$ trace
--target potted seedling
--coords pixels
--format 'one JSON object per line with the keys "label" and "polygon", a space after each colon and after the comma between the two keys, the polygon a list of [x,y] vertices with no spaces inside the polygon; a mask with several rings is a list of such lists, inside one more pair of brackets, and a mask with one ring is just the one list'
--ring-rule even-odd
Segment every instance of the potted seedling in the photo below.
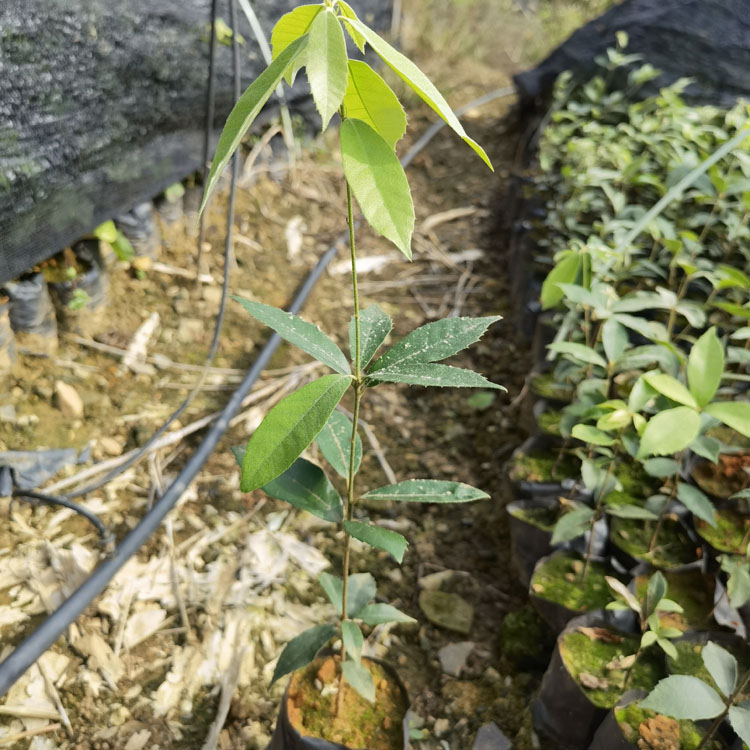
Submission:
{"label": "potted seedling", "polygon": [[[303,5],[283,16],[272,31],[273,62],[243,94],[228,117],[206,183],[203,207],[215,188],[223,170],[259,111],[285,77],[289,83],[304,65],[324,130],[336,114],[341,120],[339,133],[346,197],[352,277],[353,314],[349,328],[349,358],[321,329],[289,313],[252,300],[238,300],[248,313],[333,370],[283,399],[267,413],[242,454],[241,490],[248,492],[263,488],[267,494],[316,515],[342,532],[340,575],[323,574],[319,582],[335,611],[335,620],[309,628],[286,645],[276,663],[272,682],[292,673],[272,744],[273,748],[306,747],[405,748],[406,696],[388,670],[364,656],[364,634],[374,625],[412,621],[408,615],[377,599],[376,582],[370,573],[351,574],[352,538],[389,553],[400,564],[408,543],[403,536],[376,523],[364,510],[394,502],[429,503],[467,502],[488,497],[483,491],[457,482],[418,478],[363,492],[355,485],[362,451],[358,433],[360,407],[367,390],[388,382],[427,386],[501,388],[472,371],[438,363],[476,342],[498,317],[445,319],[422,326],[379,355],[393,325],[388,315],[376,305],[360,310],[357,284],[354,209],[355,199],[366,221],[410,259],[414,212],[408,182],[394,150],[407,124],[400,102],[382,78],[364,62],[348,59],[345,34],[363,51],[369,47],[490,165],[482,148],[469,138],[439,92],[418,68],[360,21],[344,0],[327,0],[319,5]],[[315,439],[329,465],[345,479],[346,493],[342,498],[321,467],[300,456]],[[334,410],[347,393],[352,401],[352,420]],[[342,645],[334,656],[315,661],[321,648],[339,641]],[[325,684],[322,691],[315,686],[316,678]]]}

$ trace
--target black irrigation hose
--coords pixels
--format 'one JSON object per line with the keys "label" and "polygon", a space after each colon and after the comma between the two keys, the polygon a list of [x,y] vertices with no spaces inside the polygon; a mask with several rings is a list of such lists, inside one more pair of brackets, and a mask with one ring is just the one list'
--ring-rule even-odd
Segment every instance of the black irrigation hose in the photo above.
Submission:
{"label": "black irrigation hose", "polygon": [[[4,695],[10,688],[65,631],[105,587],[130,558],[135,554],[157,528],[188,487],[228,429],[231,420],[241,407],[242,402],[260,376],[281,342],[281,338],[274,332],[200,445],[175,479],[133,530],[126,536],[110,558],[104,560],[78,589],[29,636],[0,664],[0,698]],[[321,258],[305,280],[288,309],[293,315],[299,311],[325,269],[348,238],[348,231],[342,233]],[[423,135],[401,161],[405,167],[430,140]],[[478,106],[478,102],[490,101],[500,97],[501,93],[495,92],[495,96],[487,95],[458,111],[462,111]],[[437,133],[440,128],[433,125],[428,132]]]}
{"label": "black irrigation hose", "polygon": [[97,515],[82,506],[72,502],[66,498],[48,495],[43,493],[32,490],[24,490],[19,488],[15,488],[12,493],[13,498],[27,499],[36,503],[54,507],[59,506],[67,508],[75,512],[88,520],[98,531],[102,545],[107,547],[115,541],[110,531]]}

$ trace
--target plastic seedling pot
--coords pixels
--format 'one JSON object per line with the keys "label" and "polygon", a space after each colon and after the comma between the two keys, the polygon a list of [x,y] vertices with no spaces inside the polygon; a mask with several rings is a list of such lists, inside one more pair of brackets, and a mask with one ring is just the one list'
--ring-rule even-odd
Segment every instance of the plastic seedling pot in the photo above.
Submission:
{"label": "plastic seedling pot", "polygon": [[10,323],[9,309],[10,307],[8,298],[0,295],[0,376],[9,374],[12,370],[16,360],[15,338]]}
{"label": "plastic seedling pot", "polygon": [[[587,668],[591,669],[592,660],[599,659],[605,663],[612,658],[629,655],[637,650],[638,636],[611,630],[598,615],[588,615],[572,619],[559,636],[552,659],[544,675],[538,696],[532,704],[532,715],[535,731],[547,741],[547,746],[562,750],[580,750],[588,747],[597,729],[609,710],[615,705],[620,696],[620,689],[608,684],[606,688],[585,688],[576,676],[585,673],[574,664],[573,649],[580,640],[582,652],[586,654]],[[589,647],[589,636],[579,628],[596,629],[612,637],[616,641],[608,644],[604,640],[594,641],[599,649],[607,654],[595,653],[593,647]],[[650,672],[656,670],[655,679],[664,676],[662,662],[648,663],[649,671],[645,673],[650,680]]]}
{"label": "plastic seedling pot", "polygon": [[666,656],[666,667],[669,674],[697,676],[715,688],[717,687],[704,665],[701,654],[704,646],[709,642],[714,642],[732,653],[737,660],[740,674],[745,673],[750,666],[750,646],[744,638],[732,633],[720,631],[708,632],[688,632],[681,638],[673,642],[678,654],[677,660]]}
{"label": "plastic seedling pot", "polygon": [[706,544],[709,550],[714,556],[726,553],[737,555],[744,555],[750,539],[750,515],[731,509],[716,509],[716,523],[715,527],[700,519],[694,518],[694,527],[697,534]]}
{"label": "plastic seedling pot", "polygon": [[567,455],[560,457],[558,441],[551,437],[536,435],[529,438],[515,450],[505,465],[505,470],[517,499],[527,499],[568,494],[574,487],[579,476],[579,468],[576,459]]}
{"label": "plastic seedling pot", "polygon": [[161,249],[161,238],[158,226],[156,222],[153,204],[149,201],[137,205],[130,211],[115,218],[115,222],[118,228],[130,242],[136,255],[153,259],[157,258]]}
{"label": "plastic seedling pot", "polygon": [[548,496],[510,502],[506,508],[509,515],[511,544],[511,559],[522,584],[528,587],[535,567],[538,561],[552,552],[551,539],[554,525],[558,516],[559,502],[555,496]]}
{"label": "plastic seedling pot", "polygon": [[41,272],[32,272],[13,282],[5,283],[4,288],[10,300],[9,316],[11,326],[16,335],[16,340],[19,346],[34,352],[45,354],[53,354],[57,349],[57,323],[46,280]]}
{"label": "plastic seedling pot", "polygon": [[547,357],[548,353],[547,346],[553,342],[557,333],[557,324],[554,311],[542,311],[537,316],[532,345],[532,354],[534,363],[537,368],[544,369],[547,361]]}
{"label": "plastic seedling pot", "polygon": [[706,493],[715,498],[719,507],[736,507],[736,502],[728,499],[735,493],[750,487],[750,453],[745,453],[720,454],[718,464],[703,460],[698,461],[692,469],[690,475],[697,485]]}
{"label": "plastic seedling pot", "polygon": [[559,426],[561,415],[560,409],[556,408],[547,399],[537,399],[532,406],[532,412],[535,434],[547,438],[555,438],[562,440],[559,430]]}
{"label": "plastic seedling pot", "polygon": [[[357,748],[351,747],[317,737],[302,735],[293,725],[289,712],[289,685],[283,697],[275,730],[267,750],[364,750],[364,748]],[[396,685],[403,696],[404,704],[408,707],[401,721],[402,733],[402,746],[391,750],[407,750],[409,746],[409,722],[410,714],[408,694],[404,685],[397,673],[390,665],[378,659],[363,656],[363,660],[370,661],[379,665]],[[323,651],[321,655],[330,657],[331,652]]]}
{"label": "plastic seedling pot", "polygon": [[594,616],[604,622],[613,623],[612,614],[604,609],[613,598],[604,576],[615,574],[604,559],[591,559],[585,582],[582,577],[584,561],[578,554],[565,550],[560,550],[539,560],[533,571],[529,587],[529,596],[531,603],[539,614],[547,623],[554,633],[560,633],[572,619],[583,615]]}
{"label": "plastic seedling pot", "polygon": [[166,224],[170,226],[177,224],[182,220],[184,213],[183,207],[184,203],[184,196],[180,196],[176,198],[170,199],[163,197],[156,202],[156,208],[160,219]]}
{"label": "plastic seedling pot", "polygon": [[603,721],[598,728],[588,750],[638,750],[637,745],[626,739],[623,728],[617,720],[616,716],[618,709],[625,707],[645,697],[647,692],[639,690],[632,690],[625,693],[618,702],[616,707],[609,711]]}

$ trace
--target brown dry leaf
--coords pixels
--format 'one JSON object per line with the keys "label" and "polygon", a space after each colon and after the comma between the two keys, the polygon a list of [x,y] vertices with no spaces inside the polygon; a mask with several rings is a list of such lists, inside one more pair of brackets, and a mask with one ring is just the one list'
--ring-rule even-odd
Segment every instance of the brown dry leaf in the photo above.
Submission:
{"label": "brown dry leaf", "polygon": [[624,639],[620,636],[605,628],[597,627],[582,627],[584,626],[578,628],[578,632],[582,633],[590,639],[596,641],[601,641],[605,643],[621,643]]}
{"label": "brown dry leaf", "polygon": [[680,750],[680,733],[678,721],[661,715],[657,715],[641,724],[639,728],[640,736],[638,743],[638,750]]}
{"label": "brown dry leaf", "polygon": [[585,687],[591,689],[606,689],[609,687],[609,683],[606,679],[597,677],[585,672],[581,672],[578,677],[579,682]]}
{"label": "brown dry leaf", "polygon": [[636,654],[630,654],[632,655],[614,657],[604,668],[608,670],[614,670],[629,669],[635,662],[636,658]]}

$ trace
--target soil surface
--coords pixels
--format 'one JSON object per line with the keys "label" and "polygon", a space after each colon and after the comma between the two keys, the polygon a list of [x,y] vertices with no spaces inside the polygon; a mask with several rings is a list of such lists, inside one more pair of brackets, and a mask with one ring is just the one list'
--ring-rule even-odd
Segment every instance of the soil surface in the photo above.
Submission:
{"label": "soil surface", "polygon": [[[372,571],[379,584],[378,596],[418,619],[419,625],[376,626],[367,636],[365,651],[395,664],[412,700],[412,746],[418,750],[468,749],[482,726],[493,722],[522,750],[540,747],[527,711],[551,646],[511,568],[505,505],[512,499],[502,465],[525,437],[515,402],[529,368],[529,348],[515,337],[505,279],[509,230],[502,218],[519,143],[507,98],[468,113],[463,122],[495,162],[494,175],[446,129],[417,157],[408,172],[417,213],[413,263],[408,263],[390,244],[364,229],[358,237],[362,305],[376,302],[394,318],[393,342],[425,322],[451,315],[501,315],[506,318],[452,364],[475,368],[510,393],[380,386],[367,392],[363,407],[365,455],[358,481],[362,490],[414,477],[460,480],[485,489],[491,499],[471,505],[392,507],[377,515],[410,541],[403,566],[363,545],[354,546],[353,572]],[[78,750],[264,749],[270,739],[285,684],[269,685],[275,662],[285,643],[304,629],[334,616],[315,578],[327,567],[338,573],[343,545],[324,523],[256,492],[243,495],[231,446],[244,444],[267,410],[287,393],[322,373],[300,352],[283,344],[220,445],[163,526],[57,643],[0,702],[0,739],[11,748]],[[117,264],[110,269],[110,300],[91,339],[64,331],[56,354],[23,353],[0,398],[0,408],[13,405],[14,414],[0,423],[0,450],[79,449],[84,464],[109,462],[146,441],[197,383],[210,343],[220,295],[226,192],[210,206],[203,259],[213,283],[191,279],[196,243],[194,218],[161,224],[163,246],[158,265],[135,272]],[[293,168],[264,152],[238,190],[231,289],[236,294],[283,307],[318,258],[346,227],[346,205],[335,138],[328,134],[307,148]],[[0,656],[4,657],[87,576],[103,554],[92,526],[69,511],[0,500]],[[201,439],[200,420],[220,409],[270,334],[230,301],[216,359],[193,403],[168,433],[169,443],[84,501],[121,540],[174,477]],[[457,105],[503,85],[523,62],[522,39],[506,30],[502,65],[487,64],[495,37],[489,25],[481,28],[482,54],[457,67],[468,24],[482,19],[469,14],[460,24],[433,27],[448,42],[425,63]],[[351,300],[346,253],[342,251],[311,294],[302,314],[347,348]],[[431,623],[423,610],[433,591],[456,595],[468,606],[468,630]],[[121,363],[138,330],[151,319],[154,332],[130,368]],[[405,46],[421,44],[424,18],[408,16],[402,32]],[[86,465],[68,466],[47,485],[50,492],[65,491]],[[413,106],[406,146],[425,130],[432,118]],[[61,382],[79,394],[82,410],[62,410]],[[524,29],[524,15],[514,8],[505,19]]]}

